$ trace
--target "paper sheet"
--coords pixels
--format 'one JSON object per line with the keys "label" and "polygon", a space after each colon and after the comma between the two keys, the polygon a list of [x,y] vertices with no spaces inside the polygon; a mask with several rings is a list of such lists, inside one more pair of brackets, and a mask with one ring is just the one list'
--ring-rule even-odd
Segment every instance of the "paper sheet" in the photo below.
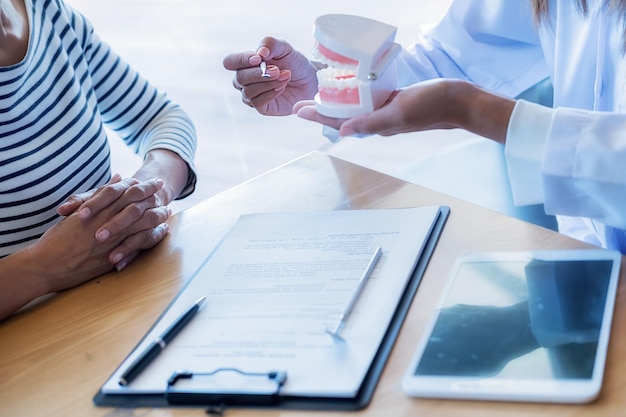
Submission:
{"label": "paper sheet", "polygon": [[[356,394],[375,355],[438,214],[439,207],[256,214],[242,216],[196,273],[145,338],[104,385],[101,391],[106,394],[162,393],[165,389],[167,380],[175,370],[185,369],[195,372],[212,372],[221,368],[235,368],[245,372],[285,371],[288,379],[280,392],[285,395],[351,397]],[[116,382],[123,371],[170,323],[200,296],[207,296],[205,306],[160,355],[126,388]],[[343,341],[335,339],[323,330],[334,325],[348,302],[363,271],[378,245],[383,252],[342,330]],[[234,377],[224,375],[197,378],[183,382],[199,390],[223,387]],[[246,391],[249,382],[234,382],[233,390]]]}

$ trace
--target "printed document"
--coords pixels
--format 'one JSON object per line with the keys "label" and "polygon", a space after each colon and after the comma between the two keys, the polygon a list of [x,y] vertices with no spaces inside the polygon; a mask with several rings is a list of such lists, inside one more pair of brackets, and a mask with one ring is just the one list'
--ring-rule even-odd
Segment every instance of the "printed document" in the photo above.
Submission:
{"label": "printed document", "polygon": [[[280,394],[302,396],[353,397],[359,389],[374,358],[439,213],[439,206],[411,208],[267,213],[242,215],[145,337],[103,386],[102,393],[109,394],[163,393],[173,371],[186,370],[199,374],[219,371],[211,376],[199,376],[184,382],[196,390],[229,389],[235,391],[257,390],[253,375],[277,370],[288,374]],[[201,296],[206,296],[206,303],[193,319],[132,383],[124,387],[118,384],[119,377],[134,359],[184,311]],[[381,247],[382,253],[343,327],[340,339],[332,337],[325,329],[333,326],[344,311],[376,247]],[[226,376],[228,369],[237,369],[244,374]]]}

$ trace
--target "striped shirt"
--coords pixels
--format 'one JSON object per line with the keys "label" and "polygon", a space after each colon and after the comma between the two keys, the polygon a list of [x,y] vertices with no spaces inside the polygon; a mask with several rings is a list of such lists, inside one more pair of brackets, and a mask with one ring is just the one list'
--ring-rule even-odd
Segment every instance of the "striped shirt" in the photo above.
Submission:
{"label": "striped shirt", "polygon": [[0,68],[0,257],[12,253],[36,240],[59,219],[55,209],[72,194],[95,188],[111,179],[110,153],[105,126],[115,132],[140,156],[155,148],[167,149],[176,152],[190,166],[190,177],[181,197],[190,194],[194,188],[193,158],[196,144],[195,130],[189,117],[162,92],[153,87],[99,39],[88,20],[61,0],[25,0],[30,29],[29,47],[25,58],[18,64]]}

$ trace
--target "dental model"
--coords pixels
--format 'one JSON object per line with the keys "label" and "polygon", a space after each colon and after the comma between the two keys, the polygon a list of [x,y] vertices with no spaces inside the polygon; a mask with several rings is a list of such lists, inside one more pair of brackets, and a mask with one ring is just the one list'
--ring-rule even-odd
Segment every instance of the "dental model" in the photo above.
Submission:
{"label": "dental model", "polygon": [[315,96],[316,110],[322,115],[338,118],[348,118],[371,112],[383,105],[390,95],[397,87],[397,75],[394,61],[402,48],[394,40],[397,28],[381,22],[367,18],[351,15],[331,14],[316,18],[314,34],[316,42],[313,54],[315,59],[327,66],[317,72],[319,93]]}

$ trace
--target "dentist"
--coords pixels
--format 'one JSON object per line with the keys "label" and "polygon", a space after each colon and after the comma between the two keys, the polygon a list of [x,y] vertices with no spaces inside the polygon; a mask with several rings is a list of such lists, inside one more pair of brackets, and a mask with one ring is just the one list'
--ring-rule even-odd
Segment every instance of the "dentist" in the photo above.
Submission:
{"label": "dentist", "polygon": [[[626,251],[626,3],[614,0],[454,0],[444,18],[402,54],[398,62],[402,89],[395,92],[383,107],[369,114],[347,120],[331,119],[317,113],[311,100],[316,91],[316,66],[284,41],[266,37],[255,53],[235,53],[224,57],[224,67],[236,72],[232,82],[241,92],[243,101],[265,115],[281,115],[291,113],[339,129],[340,135],[373,134],[388,136],[406,132],[434,129],[462,128],[504,144],[508,175],[516,206],[543,203],[547,213],[556,215],[560,232],[598,246]],[[515,99],[517,95],[547,80],[553,87],[552,107]],[[261,59],[267,61],[269,78],[261,78],[257,67]]]}

